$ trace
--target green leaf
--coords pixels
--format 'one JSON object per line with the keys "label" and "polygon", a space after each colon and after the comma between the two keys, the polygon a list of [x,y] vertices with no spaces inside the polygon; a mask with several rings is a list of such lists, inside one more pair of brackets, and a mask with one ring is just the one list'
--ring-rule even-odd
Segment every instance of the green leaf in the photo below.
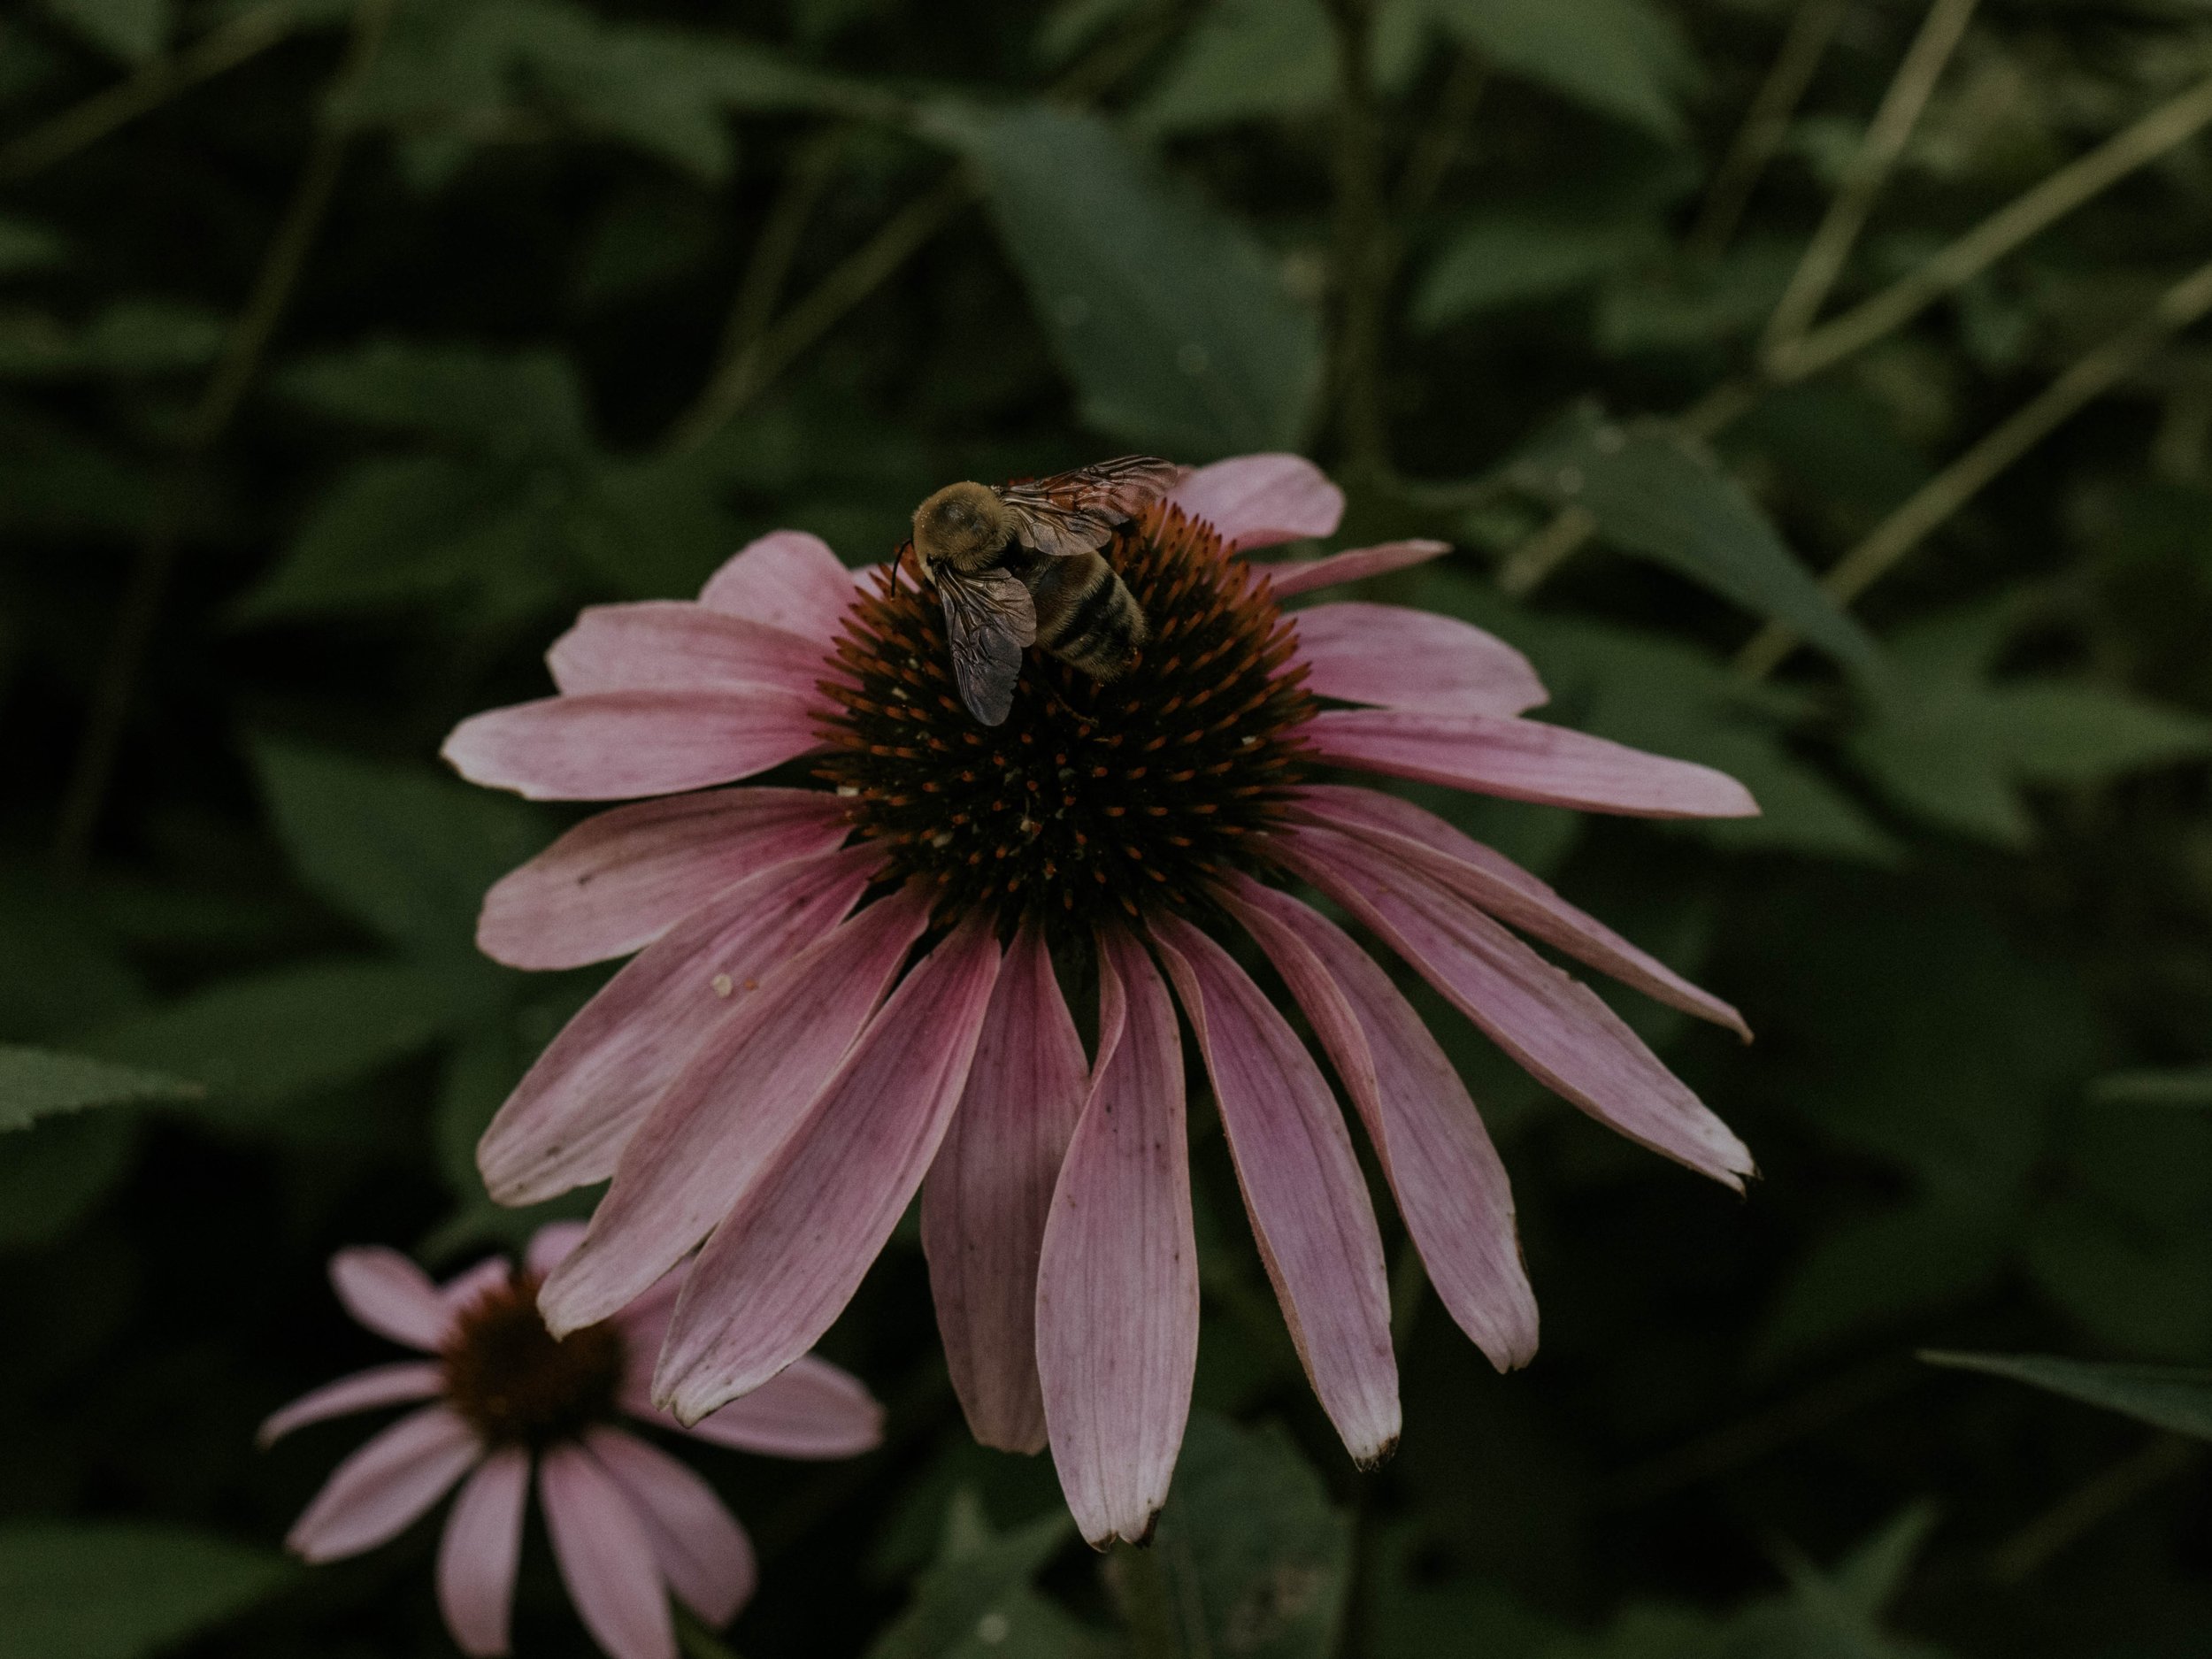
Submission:
{"label": "green leaf", "polygon": [[82,1056],[13,1045],[0,1045],[0,1132],[21,1128],[42,1118],[103,1105],[136,1103],[194,1098],[201,1093],[196,1086],[156,1073],[123,1067]]}
{"label": "green leaf", "polygon": [[944,104],[933,111],[932,131],[966,155],[980,179],[1002,239],[1029,289],[1033,308],[1080,396],[1086,419],[1119,438],[1198,460],[1237,450],[1296,449],[1311,422],[1322,365],[1321,335],[1314,315],[1288,295],[1273,259],[1242,228],[1162,173],[1097,117],[1039,105],[995,111]]}
{"label": "green leaf", "polygon": [[0,276],[47,268],[65,263],[68,256],[68,246],[59,234],[37,223],[9,217],[0,217]]}
{"label": "green leaf", "polygon": [[1681,261],[1670,269],[1623,273],[1603,294],[1596,320],[1596,344],[1608,354],[1694,352],[1709,357],[1715,347],[1755,333],[1772,312],[1798,263],[1796,245],[1748,240],[1719,263]]}
{"label": "green leaf", "polygon": [[1330,1505],[1325,1486],[1286,1436],[1275,1428],[1244,1430],[1202,1412],[1189,1422],[1168,1505],[1161,1514],[1152,1547],[1168,1581],[1168,1604],[1201,1630],[1212,1652],[1255,1655],[1255,1659],[1317,1659],[1335,1651],[1350,1576],[1350,1525]]}
{"label": "green leaf", "polygon": [[578,460],[593,451],[582,388],[568,360],[549,351],[499,351],[467,345],[385,339],[295,365],[279,377],[279,390],[300,403],[342,419],[509,460]]}
{"label": "green leaf", "polygon": [[2101,1103],[2166,1105],[2188,1107],[2212,1106],[2212,1066],[2162,1070],[2144,1070],[2116,1073],[2098,1079],[2091,1085],[2091,1097]]}
{"label": "green leaf", "polygon": [[1803,1260],[1794,1263],[1759,1341],[1753,1363],[1769,1371],[1843,1336],[1881,1327],[1907,1317],[1956,1304],[1990,1283],[2005,1265],[2010,1241],[1996,1221],[1956,1203],[1935,1200],[1900,1211],[1830,1225]]}
{"label": "green leaf", "polygon": [[485,891],[492,882],[540,849],[550,837],[539,812],[522,803],[464,785],[425,768],[389,764],[273,740],[255,745],[254,753],[279,838],[304,883],[333,905],[397,945],[436,957],[460,955],[472,963],[474,923]]}
{"label": "green leaf", "polygon": [[46,0],[47,9],[96,44],[131,64],[143,64],[161,51],[173,27],[173,0]]}
{"label": "green leaf", "polygon": [[734,157],[724,111],[814,110],[881,119],[899,107],[892,96],[861,83],[809,69],[749,43],[699,32],[611,23],[565,0],[441,0],[403,8],[377,64],[345,114],[356,122],[392,127],[442,147],[446,163],[461,158],[469,144],[496,139],[523,119],[550,111],[583,134],[625,142],[709,182],[726,176]]}
{"label": "green leaf", "polygon": [[568,534],[564,512],[572,497],[570,480],[557,475],[520,476],[441,455],[371,459],[351,470],[318,500],[274,570],[234,607],[234,620],[247,625],[327,614],[408,608],[457,595],[495,612],[522,616],[550,607],[568,593],[559,554]]}
{"label": "green leaf", "polygon": [[1594,516],[1606,540],[1690,579],[1768,619],[1779,622],[1862,673],[1878,671],[1881,654],[1870,635],[1830,597],[1786,546],[1764,516],[1707,450],[1665,421],[1612,423],[1593,408],[1580,408],[1513,464],[1509,475],[1517,485],[1556,504],[1582,506]]}
{"label": "green leaf", "polygon": [[[972,1490],[962,1489],[948,1506],[945,1538],[937,1562],[917,1580],[913,1602],[869,1647],[869,1659],[944,1659],[978,1650],[978,1630],[988,1621],[997,1641],[980,1645],[981,1651],[1008,1652],[1007,1640],[1015,1631],[1015,1609],[1021,1609],[1025,1630],[1033,1630],[1039,1621],[1039,1599],[1026,1593],[1032,1578],[1072,1539],[1073,1527],[1065,1513],[1052,1515],[1002,1533],[994,1533]],[[1027,1651],[1080,1654],[1081,1648],[1037,1649]]]}
{"label": "green leaf", "polygon": [[362,959],[324,959],[225,981],[92,1035],[85,1045],[118,1061],[156,1068],[204,1083],[211,1097],[196,1115],[219,1122],[249,1125],[266,1120],[268,1106],[360,1078],[392,1061],[427,1047],[440,1033],[464,1025],[483,1011],[457,1002],[449,985],[403,964]]}
{"label": "green leaf", "polygon": [[2003,847],[2024,848],[2034,840],[2035,825],[2018,796],[2021,785],[2087,787],[2140,771],[2212,753],[2212,722],[2089,683],[2050,679],[1991,682],[1987,674],[2012,625],[2016,607],[2004,598],[1925,621],[1900,634],[1893,644],[1898,672],[1871,702],[1870,722],[1849,739],[1848,752],[1873,782],[1901,806],[1946,828]]}
{"label": "green leaf", "polygon": [[150,1523],[18,1522],[0,1531],[0,1659],[137,1659],[230,1619],[291,1584],[298,1570],[275,1553],[194,1531]]}
{"label": "green leaf", "polygon": [[1130,112],[1133,129],[1152,139],[1213,128],[1255,118],[1274,118],[1325,109],[1335,96],[1335,47],[1330,21],[1318,0],[1216,0],[1189,31],[1174,58],[1148,96]]}
{"label": "green leaf", "polygon": [[2212,1440],[2212,1371],[2075,1361],[2060,1357],[1929,1351],[1920,1356],[1932,1364],[1987,1374],[2023,1383],[2194,1438]]}
{"label": "green leaf", "polygon": [[1421,0],[1435,21],[1472,50],[1508,72],[1528,77],[1599,113],[1623,119],[1672,142],[1683,138],[1680,97],[1700,82],[1697,64],[1671,19],[1642,0]]}
{"label": "green leaf", "polygon": [[127,1173],[138,1129],[127,1114],[94,1112],[55,1118],[21,1133],[0,1136],[0,1249],[42,1244],[65,1233]]}
{"label": "green leaf", "polygon": [[1585,288],[1647,252],[1657,241],[1651,228],[1642,224],[1582,223],[1517,215],[1480,217],[1460,230],[1427,269],[1411,308],[1414,327],[1429,333],[1472,314]]}
{"label": "green leaf", "polygon": [[26,379],[50,379],[88,375],[159,374],[198,367],[212,360],[220,349],[227,326],[218,316],[203,309],[164,300],[120,301],[80,328],[71,328],[42,313],[17,311],[0,315],[0,375]]}

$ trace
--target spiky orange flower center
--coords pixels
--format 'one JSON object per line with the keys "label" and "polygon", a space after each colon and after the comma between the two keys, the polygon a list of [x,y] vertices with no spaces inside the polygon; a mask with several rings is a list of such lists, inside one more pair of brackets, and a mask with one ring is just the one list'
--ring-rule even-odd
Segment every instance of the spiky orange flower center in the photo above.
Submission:
{"label": "spiky orange flower center", "polygon": [[1276,606],[1264,577],[1227,552],[1210,526],[1156,506],[1103,551],[1146,613],[1152,634],[1133,669],[1103,684],[1035,648],[1028,653],[1008,720],[995,728],[979,724],[956,690],[940,598],[910,574],[884,579],[856,605],[836,645],[827,691],[838,707],[824,722],[833,754],[817,773],[851,800],[856,830],[890,849],[889,878],[929,877],[940,886],[941,917],[982,910],[1008,920],[1031,910],[1056,925],[1202,906],[1205,882],[1229,866],[1252,866],[1252,834],[1273,823],[1304,769],[1300,728],[1316,708],[1294,657],[1295,633]]}
{"label": "spiky orange flower center", "polygon": [[590,1325],[557,1340],[548,1330],[535,1306],[539,1278],[524,1274],[487,1292],[463,1312],[443,1353],[444,1384],[449,1401],[490,1446],[525,1445],[534,1448],[579,1434],[588,1425],[613,1419],[626,1356],[624,1338],[611,1323]]}

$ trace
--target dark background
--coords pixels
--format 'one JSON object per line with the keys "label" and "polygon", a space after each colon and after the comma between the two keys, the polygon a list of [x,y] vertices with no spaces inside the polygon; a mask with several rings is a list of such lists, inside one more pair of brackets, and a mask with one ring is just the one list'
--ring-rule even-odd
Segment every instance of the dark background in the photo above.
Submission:
{"label": "dark background", "polygon": [[[1547,717],[1735,772],[1769,809],[1755,823],[1663,827],[1457,803],[1461,820],[1746,1010],[1755,1046],[1621,1004],[1756,1151],[1765,1175],[1744,1202],[1604,1134],[1524,1079],[1429,998],[1510,1166],[1545,1330],[1537,1363],[1502,1379],[1406,1280],[1403,1448],[1371,1476],[1352,1471],[1296,1371],[1207,1110],[1194,1117],[1207,1302],[1196,1423],[1157,1559],[1191,1617],[1133,1652],[1369,1655],[2179,1655],[2212,1652],[2212,1513],[2194,1441],[2010,1383],[1924,1364],[1920,1348],[2212,1363],[2212,1126],[2185,1070],[2212,1058],[2212,356],[2185,332],[2124,354],[2084,406],[1948,511],[1859,604],[1878,664],[1806,581],[2155,301],[2212,247],[2212,145],[2190,135],[1820,375],[1760,384],[1757,340],[1928,13],[1903,0],[1394,0],[1361,30],[1314,1],[709,4],[444,0],[252,5],[17,0],[0,21],[0,1038],[152,1067],[203,1094],[56,1116],[0,1140],[0,1655],[442,1655],[428,1573],[436,1522],[356,1563],[292,1574],[266,1555],[365,1421],[319,1425],[259,1455],[254,1425],[305,1386],[389,1355],[341,1316],[321,1277],[334,1248],[385,1240],[445,1272],[534,1227],[482,1199],[468,1149],[511,1079],[595,980],[497,970],[469,941],[481,888],[569,820],[450,780],[434,752],[457,718],[548,689],[538,656],[582,602],[684,594],[746,536],[793,525],[873,561],[928,490],[1152,448],[1187,461],[1271,447],[1313,453],[1351,495],[1343,544],[1429,534],[1457,550],[1373,594],[1473,618],[1527,650],[1556,694]],[[819,1467],[697,1452],[762,1548],[764,1588],[726,1640],[745,1655],[1116,1653],[1130,1584],[1070,1540],[1048,1465],[974,1449],[952,1401],[910,1228],[827,1341],[892,1407],[882,1452]],[[1835,315],[2212,71],[2212,14],[2183,0],[1985,0],[1937,74],[1824,308]],[[1722,165],[1789,40],[1820,50],[1756,180]],[[533,1522],[517,1633],[524,1655],[588,1652]],[[1603,420],[1667,416],[1751,375],[1741,413],[1703,447],[1656,423],[1598,442]],[[1532,587],[1515,549],[1581,498],[1604,533]],[[1764,682],[1730,666],[1765,612],[1829,631]]]}

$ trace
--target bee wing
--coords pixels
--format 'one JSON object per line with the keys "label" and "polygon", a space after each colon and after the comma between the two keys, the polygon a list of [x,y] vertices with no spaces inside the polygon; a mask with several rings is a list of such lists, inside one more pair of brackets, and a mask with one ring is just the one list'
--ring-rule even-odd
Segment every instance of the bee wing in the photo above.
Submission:
{"label": "bee wing", "polygon": [[1002,724],[1009,714],[1025,649],[1035,641],[1036,621],[1032,597],[1020,580],[1003,568],[964,572],[943,564],[937,565],[935,577],[945,614],[956,680],[963,700],[978,720],[987,726]]}
{"label": "bee wing", "polygon": [[1015,511],[1021,524],[1019,539],[1038,552],[1054,557],[1072,557],[1104,547],[1117,526],[1126,522],[1179,482],[1187,469],[1157,457],[1130,455],[1044,479],[1026,480],[1000,487],[996,493]]}

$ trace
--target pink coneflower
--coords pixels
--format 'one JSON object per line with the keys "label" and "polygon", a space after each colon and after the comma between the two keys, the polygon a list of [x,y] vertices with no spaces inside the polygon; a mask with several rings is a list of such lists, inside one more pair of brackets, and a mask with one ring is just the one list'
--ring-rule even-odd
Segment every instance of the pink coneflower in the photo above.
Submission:
{"label": "pink coneflower", "polygon": [[[649,1399],[649,1380],[682,1279],[675,1272],[608,1319],[552,1336],[534,1306],[541,1282],[582,1237],[580,1224],[541,1228],[518,1275],[504,1257],[493,1257],[439,1286],[403,1256],[382,1248],[345,1249],[332,1259],[331,1279],[346,1309],[368,1330],[437,1357],[385,1365],[326,1384],[270,1417],[259,1433],[263,1446],[305,1424],[395,1403],[433,1401],[374,1436],[339,1467],[292,1528],[287,1545],[311,1563],[341,1559],[388,1542],[466,1477],[444,1527],[436,1571],[437,1598],[452,1638],[468,1655],[504,1655],[532,1467],[558,1568],[584,1624],[613,1659],[675,1659],[668,1592],[716,1626],[732,1618],[754,1589],[755,1565],[749,1539],[710,1487],[682,1463],[617,1425],[624,1415],[680,1430]],[[693,1424],[687,1432],[713,1443],[788,1458],[829,1458],[864,1453],[880,1440],[882,1410],[855,1378],[810,1356],[800,1358],[765,1386]]]}
{"label": "pink coneflower", "polygon": [[[1092,1542],[1145,1535],[1167,1489],[1190,1398],[1200,1313],[1173,987],[1207,1066],[1257,1241],[1311,1382],[1356,1460],[1385,1455],[1400,1428],[1382,1243],[1348,1130],[1318,1064],[1229,948],[1247,933],[1303,1010],[1359,1116],[1442,1302],[1500,1368],[1525,1363],[1537,1338],[1506,1177],[1464,1087],[1387,974],[1351,936],[1280,885],[1308,880],[1394,950],[1542,1082],[1624,1135],[1734,1187],[1753,1165],[1743,1146],[1597,997],[1521,941],[1516,928],[1675,1006],[1741,1031],[1740,1018],[1491,850],[1403,800],[1325,779],[1348,768],[1607,812],[1663,818],[1751,814],[1749,795],[1724,774],[1519,718],[1546,694],[1517,651],[1461,621],[1385,604],[1328,603],[1286,614],[1282,600],[1435,557],[1443,544],[1404,541],[1294,565],[1247,563],[1248,549],[1334,531],[1342,497],[1308,462],[1256,455],[1195,472],[1106,549],[1154,627],[1137,667],[1107,685],[1032,651],[1006,724],[979,726],[955,695],[937,599],[883,568],[855,577],[814,537],[783,531],[741,550],[691,603],[594,607],[549,654],[560,695],[465,721],[444,751],[467,778],[541,798],[660,797],[588,819],[491,891],[479,941],[503,962],[551,969],[640,951],[547,1049],[483,1139],[479,1163],[495,1198],[518,1204],[611,1176],[585,1244],[548,1280],[540,1305],[558,1332],[604,1318],[705,1240],[655,1373],[655,1396],[688,1421],[779,1374],[835,1319],[917,1189],[936,1309],[958,1394],[979,1440],[1014,1450],[1051,1447],[1071,1509]],[[1087,1060],[1052,964],[1056,950],[1100,983],[1097,1052]],[[709,789],[788,763],[809,787]]]}

